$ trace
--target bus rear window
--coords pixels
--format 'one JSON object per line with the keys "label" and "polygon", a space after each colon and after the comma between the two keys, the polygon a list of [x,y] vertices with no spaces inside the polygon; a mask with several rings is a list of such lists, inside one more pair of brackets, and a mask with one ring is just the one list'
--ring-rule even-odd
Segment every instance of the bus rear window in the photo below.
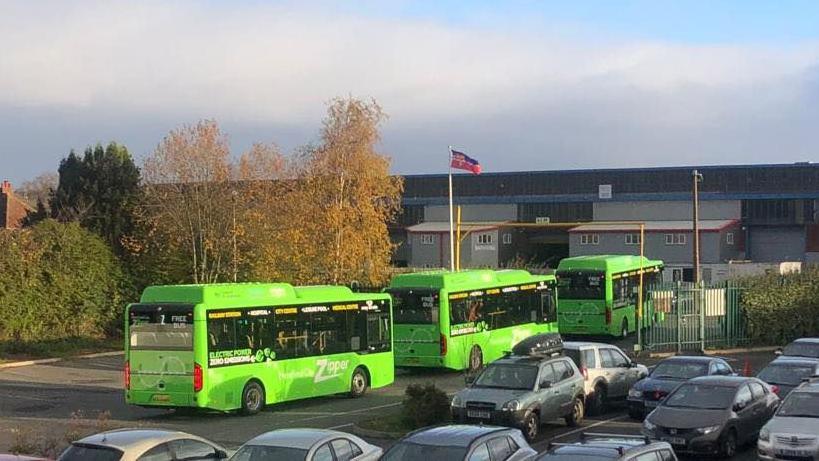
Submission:
{"label": "bus rear window", "polygon": [[558,273],[558,295],[559,299],[569,300],[576,299],[591,299],[600,300],[605,299],[605,278],[603,273],[593,272],[576,272],[564,272]]}
{"label": "bus rear window", "polygon": [[133,350],[193,350],[193,305],[159,305],[141,304],[132,306],[129,310],[129,347]]}
{"label": "bus rear window", "polygon": [[399,324],[438,324],[439,318],[439,295],[437,291],[427,290],[404,289],[402,290],[390,290],[393,300],[393,311],[394,323]]}

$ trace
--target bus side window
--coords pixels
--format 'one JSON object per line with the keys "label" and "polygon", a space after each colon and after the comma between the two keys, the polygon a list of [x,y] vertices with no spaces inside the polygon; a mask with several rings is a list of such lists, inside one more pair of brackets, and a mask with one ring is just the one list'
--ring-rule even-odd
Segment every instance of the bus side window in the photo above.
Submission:
{"label": "bus side window", "polygon": [[549,288],[540,292],[540,306],[542,310],[542,321],[545,323],[551,323],[557,321],[557,304],[555,298],[556,293],[555,288]]}

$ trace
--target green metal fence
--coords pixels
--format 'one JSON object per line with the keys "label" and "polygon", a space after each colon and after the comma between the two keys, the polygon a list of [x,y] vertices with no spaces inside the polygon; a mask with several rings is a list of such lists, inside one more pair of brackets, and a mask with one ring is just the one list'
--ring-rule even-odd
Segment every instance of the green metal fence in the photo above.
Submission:
{"label": "green metal fence", "polygon": [[642,348],[654,352],[675,352],[737,347],[748,344],[745,315],[740,303],[741,287],[735,283],[727,282],[697,286],[691,283],[662,284],[649,287],[647,301],[649,308],[643,323]]}

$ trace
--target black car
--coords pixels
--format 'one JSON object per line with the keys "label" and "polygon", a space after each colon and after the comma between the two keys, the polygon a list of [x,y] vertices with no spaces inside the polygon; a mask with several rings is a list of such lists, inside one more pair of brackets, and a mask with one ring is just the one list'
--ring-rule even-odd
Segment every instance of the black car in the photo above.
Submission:
{"label": "black car", "polygon": [[531,459],[538,453],[529,446],[520,430],[493,426],[463,425],[445,425],[418,430],[407,435],[387,450],[379,460],[384,461],[415,461],[419,460],[442,461],[488,460],[493,459],[512,461],[526,461]]}
{"label": "black car", "polygon": [[723,359],[717,357],[703,356],[676,356],[665,359],[655,366],[647,377],[637,382],[630,390],[628,396],[628,411],[630,416],[635,419],[640,419],[657,406],[659,402],[675,389],[679,385],[689,379],[701,376],[730,376],[736,374],[730,365]]}
{"label": "black car", "polygon": [[719,376],[704,376],[689,380],[678,387],[662,401],[660,405],[647,416],[643,424],[643,434],[653,439],[670,443],[677,452],[714,455],[729,457],[734,455],[739,445],[756,441],[760,430],[773,415],[781,401],[765,382],[753,377]]}
{"label": "black car", "polygon": [[794,388],[798,386],[806,379],[815,376],[819,376],[819,359],[811,359],[788,356],[782,356],[769,363],[764,369],[760,371],[757,377],[772,386],[777,394],[784,399]]}
{"label": "black car", "polygon": [[819,359],[819,338],[801,338],[792,342],[785,347],[784,350],[777,350],[776,354],[780,356],[810,358]]}

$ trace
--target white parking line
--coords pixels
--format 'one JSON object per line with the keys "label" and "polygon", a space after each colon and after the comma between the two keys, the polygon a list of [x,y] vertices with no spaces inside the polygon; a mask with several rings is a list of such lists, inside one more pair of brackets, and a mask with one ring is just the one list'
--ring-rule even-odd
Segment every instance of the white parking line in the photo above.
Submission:
{"label": "white parking line", "polygon": [[351,427],[355,424],[351,423],[347,423],[347,424],[340,425],[329,427],[326,429],[332,430],[336,430],[347,427]]}
{"label": "white parking line", "polygon": [[572,430],[567,432],[556,435],[550,438],[550,440],[546,441],[539,442],[533,445],[533,447],[542,445],[544,446],[548,446],[548,443],[552,441],[557,439],[561,439],[572,435],[587,431],[592,428],[608,424],[628,418],[628,415],[622,415],[605,420],[599,421],[592,424],[578,428]]}

